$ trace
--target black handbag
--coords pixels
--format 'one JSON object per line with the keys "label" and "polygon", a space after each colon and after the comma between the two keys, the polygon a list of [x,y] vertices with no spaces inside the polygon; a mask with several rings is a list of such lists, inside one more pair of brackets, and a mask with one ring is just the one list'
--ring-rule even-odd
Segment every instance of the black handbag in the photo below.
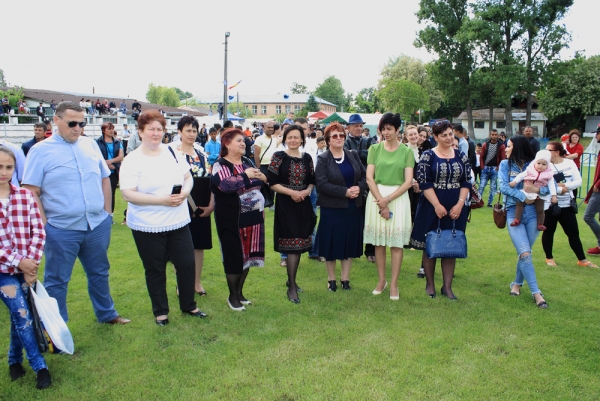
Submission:
{"label": "black handbag", "polygon": [[438,258],[447,258],[451,259],[458,258],[467,258],[467,246],[466,237],[463,231],[457,230],[455,227],[455,220],[452,220],[452,229],[448,229],[442,230],[440,226],[441,219],[438,219],[437,229],[429,232],[426,235],[426,245],[425,249],[427,257],[431,259]]}
{"label": "black handbag", "polygon": [[30,287],[27,293],[27,301],[29,309],[31,314],[32,320],[32,325],[35,335],[39,351],[42,353],[48,352],[48,340],[45,334],[44,329],[36,308],[35,303],[31,294],[31,290],[35,290],[35,285]]}
{"label": "black handbag", "polygon": [[575,197],[571,197],[570,201],[570,205],[574,214],[577,214],[578,212],[578,205],[577,200]]}

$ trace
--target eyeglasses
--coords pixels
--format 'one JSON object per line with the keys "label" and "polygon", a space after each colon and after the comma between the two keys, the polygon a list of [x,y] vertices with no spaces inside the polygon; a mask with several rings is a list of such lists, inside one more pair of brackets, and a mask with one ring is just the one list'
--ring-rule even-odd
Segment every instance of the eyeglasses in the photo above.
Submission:
{"label": "eyeglasses", "polygon": [[[87,122],[85,121],[81,122],[73,121],[69,121],[67,122],[66,122],[69,128],[73,128],[78,125],[82,128],[86,126]],[[65,121],[61,116],[58,116],[58,118],[62,119]]]}
{"label": "eyeglasses", "polygon": [[333,133],[335,134],[331,134],[330,138],[333,139],[345,139],[347,135],[339,133]]}

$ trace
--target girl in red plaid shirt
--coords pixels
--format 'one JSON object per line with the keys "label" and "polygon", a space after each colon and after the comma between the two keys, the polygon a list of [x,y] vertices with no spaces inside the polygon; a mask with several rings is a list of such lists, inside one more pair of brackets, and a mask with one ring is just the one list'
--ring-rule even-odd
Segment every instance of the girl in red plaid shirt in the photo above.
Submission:
{"label": "girl in red plaid shirt", "polygon": [[23,355],[23,348],[25,348],[30,366],[37,374],[37,387],[41,389],[49,387],[51,383],[50,375],[45,361],[39,350],[32,324],[32,318],[27,301],[29,287],[37,281],[37,273],[45,242],[45,232],[39,209],[31,192],[26,189],[13,186],[10,182],[14,171],[16,162],[13,152],[4,146],[0,146],[0,297],[10,311],[11,329],[10,346],[8,354],[9,373],[13,382],[26,374],[22,365]]}

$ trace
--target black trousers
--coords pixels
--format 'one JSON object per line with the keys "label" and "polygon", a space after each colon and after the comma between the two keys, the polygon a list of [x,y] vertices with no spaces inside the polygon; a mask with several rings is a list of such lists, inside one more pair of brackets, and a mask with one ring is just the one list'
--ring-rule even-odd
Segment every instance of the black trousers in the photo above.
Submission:
{"label": "black trousers", "polygon": [[132,230],[133,237],[145,270],[146,283],[152,305],[154,316],[167,315],[169,310],[166,286],[166,267],[169,256],[177,271],[177,283],[179,291],[179,301],[181,311],[192,311],[197,308],[194,299],[195,265],[194,250],[190,231],[188,225],[175,230],[157,233],[151,233]]}
{"label": "black trousers", "polygon": [[109,177],[110,182],[111,186],[112,196],[112,208],[111,210],[114,214],[115,202],[115,195],[119,180],[119,174],[117,173],[112,173]]}
{"label": "black trousers", "polygon": [[547,259],[552,259],[553,255],[552,251],[554,239],[554,235],[558,222],[562,227],[564,232],[568,238],[569,244],[579,261],[586,259],[581,241],[579,235],[578,225],[576,215],[570,206],[565,208],[561,208],[561,212],[559,216],[553,216],[551,211],[546,210],[544,224],[546,228],[542,235],[542,245]]}

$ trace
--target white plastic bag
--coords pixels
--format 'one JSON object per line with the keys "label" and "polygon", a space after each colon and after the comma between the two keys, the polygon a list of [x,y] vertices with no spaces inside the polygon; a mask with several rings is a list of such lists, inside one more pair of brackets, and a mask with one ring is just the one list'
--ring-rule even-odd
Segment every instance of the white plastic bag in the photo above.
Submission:
{"label": "white plastic bag", "polygon": [[51,353],[62,353],[73,354],[74,350],[74,345],[72,336],[64,320],[60,314],[58,304],[55,298],[50,297],[41,282],[37,281],[36,290],[30,289],[32,295],[34,300],[37,311],[54,349]]}

